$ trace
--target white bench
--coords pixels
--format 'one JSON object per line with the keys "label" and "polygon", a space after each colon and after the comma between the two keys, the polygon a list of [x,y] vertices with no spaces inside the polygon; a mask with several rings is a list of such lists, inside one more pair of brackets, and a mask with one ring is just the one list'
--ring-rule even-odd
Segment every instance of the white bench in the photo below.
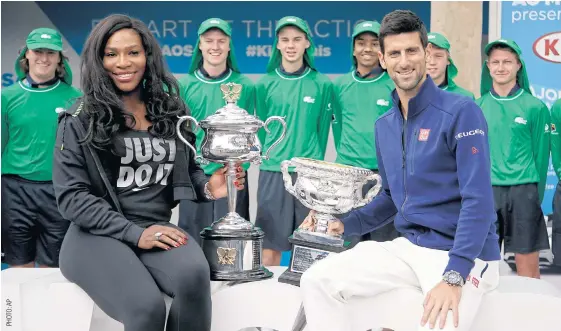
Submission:
{"label": "white bench", "polygon": [[[92,300],[76,285],[67,281],[57,269],[10,269],[2,271],[2,325],[6,325],[6,299],[11,300],[11,331],[123,331],[122,324],[112,319],[95,306]],[[278,282],[277,278],[287,268],[283,267],[272,267],[275,278],[267,280],[224,287],[223,283],[213,283],[213,312],[212,331],[235,331],[250,327],[262,327],[282,331],[291,331],[301,303],[300,288]],[[545,281],[513,276],[502,276],[500,288],[485,297],[474,326],[473,331],[516,331],[520,330],[559,331],[561,324],[561,302],[560,291]],[[404,289],[386,293],[374,298],[353,300],[350,304],[355,329],[362,331],[380,326],[392,328],[399,331],[416,330],[421,312],[422,296],[420,292]]]}
{"label": "white bench", "polygon": [[[477,331],[526,331],[530,330],[549,331],[561,331],[561,291],[546,281],[515,276],[502,276],[499,288],[485,297],[472,330]],[[245,327],[258,326],[283,331],[291,331],[301,302],[299,288],[281,283],[275,280],[243,284],[221,290],[213,295],[213,331],[236,331]],[[422,314],[422,305],[423,297],[421,292],[408,289],[401,289],[385,293],[374,298],[352,300],[349,304],[350,320],[354,321],[353,330],[361,331],[385,327],[400,331],[417,330]],[[282,273],[275,268],[275,277]]]}
{"label": "white bench", "polygon": [[[59,298],[50,297],[48,292],[50,285],[57,281],[67,282],[62,276],[58,269],[20,269],[14,268],[1,271],[2,293],[2,327],[8,327],[7,323],[11,323],[9,330],[17,331],[38,330],[45,330],[45,326],[54,323],[56,319],[65,320],[66,314],[71,319],[74,311],[79,314],[85,309],[87,309],[89,298],[77,303],[69,314],[58,312],[57,316],[50,314],[52,303]],[[11,315],[9,317],[7,311],[11,311]]]}
{"label": "white bench", "polygon": [[[6,326],[7,318],[5,312],[10,309],[10,316],[11,331],[122,331],[123,327],[121,323],[114,320],[97,307],[88,295],[80,288],[66,279],[59,270],[54,268],[48,269],[35,268],[35,269],[12,268],[1,271],[2,287],[2,325]],[[221,282],[211,282],[211,293],[219,291],[227,283]],[[166,305],[168,309],[172,299],[166,297]]]}

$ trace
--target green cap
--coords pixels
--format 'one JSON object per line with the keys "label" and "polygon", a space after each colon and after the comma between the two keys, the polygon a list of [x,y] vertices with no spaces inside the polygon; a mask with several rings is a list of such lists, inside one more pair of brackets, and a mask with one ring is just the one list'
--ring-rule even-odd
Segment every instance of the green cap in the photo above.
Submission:
{"label": "green cap", "polygon": [[352,69],[353,71],[356,67],[356,60],[353,54],[354,52],[354,42],[356,37],[361,34],[367,32],[375,34],[377,36],[379,36],[380,27],[381,27],[379,23],[375,21],[365,21],[355,25],[351,39],[351,57],[353,65]]}
{"label": "green cap", "polygon": [[[61,35],[56,30],[48,28],[39,28],[32,31],[28,36],[26,40],[26,45],[21,52],[16,61],[15,66],[15,70],[18,80],[20,80],[26,77],[26,73],[19,67],[19,61],[26,56],[25,55],[28,49],[32,50],[41,49],[47,49],[61,52],[63,49],[63,44]],[[62,61],[66,72],[66,75],[62,78],[67,84],[72,85],[72,74],[69,63],[65,60]]]}
{"label": "green cap", "polygon": [[267,67],[266,71],[269,72],[273,71],[280,66],[282,61],[282,57],[280,52],[277,48],[278,40],[278,32],[286,26],[294,26],[298,28],[303,31],[306,35],[310,43],[310,45],[304,54],[304,60],[311,69],[316,70],[315,66],[314,59],[315,46],[311,37],[310,30],[307,23],[302,19],[298,17],[292,16],[287,16],[280,19],[277,24],[275,31],[276,34],[272,48],[271,55]]}
{"label": "green cap", "polygon": [[60,34],[56,31],[52,29],[48,28],[39,28],[32,31],[28,36],[26,42],[26,46],[31,50],[42,48],[49,49],[55,51],[62,51],[62,38]]}
{"label": "green cap", "polygon": [[192,74],[199,68],[202,64],[203,59],[201,50],[199,48],[200,40],[200,36],[212,28],[216,28],[222,31],[226,35],[230,38],[230,49],[227,60],[227,67],[234,71],[240,72],[237,63],[234,53],[234,48],[231,36],[232,36],[232,29],[229,23],[219,18],[210,18],[201,23],[198,30],[198,38],[195,47],[195,53],[193,54],[191,64],[188,72]]}
{"label": "green cap", "polygon": [[[517,82],[521,88],[525,90],[531,94],[530,85],[529,80],[527,75],[525,63],[522,57],[522,51],[518,45],[512,40],[503,39],[499,39],[490,43],[485,47],[484,51],[487,56],[489,56],[489,53],[492,47],[496,45],[502,45],[508,47],[516,53],[521,64],[521,67],[517,74]],[[487,65],[489,59],[486,59],[484,65],[482,66],[481,85],[480,90],[482,95],[483,95],[490,91],[492,86],[492,80],[489,69]]]}
{"label": "green cap", "polygon": [[447,67],[446,76],[447,76],[448,86],[454,86],[455,84],[453,80],[458,74],[458,70],[450,54],[450,50],[451,46],[450,43],[446,37],[439,33],[434,32],[430,32],[428,35],[428,42],[439,48],[446,50],[449,54],[448,59],[450,63]]}

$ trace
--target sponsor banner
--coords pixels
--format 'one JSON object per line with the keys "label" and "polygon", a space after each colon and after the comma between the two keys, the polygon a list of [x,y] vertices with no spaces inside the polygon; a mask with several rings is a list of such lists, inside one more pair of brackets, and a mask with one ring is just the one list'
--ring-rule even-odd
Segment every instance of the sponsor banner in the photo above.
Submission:
{"label": "sponsor banner", "polygon": [[272,48],[275,32],[276,21],[286,15],[296,15],[308,21],[316,48],[316,63],[320,71],[329,74],[346,73],[350,68],[350,38],[354,25],[364,20],[376,20],[381,21],[384,15],[395,9],[407,8],[417,13],[429,28],[430,22],[430,2],[322,2],[263,1],[259,2],[200,2],[188,1],[184,2],[65,2],[63,11],[59,2],[37,2],[37,4],[66,38],[79,55],[85,40],[93,25],[108,15],[114,13],[124,13],[140,19],[147,24],[160,43],[168,64],[175,74],[183,74],[187,73],[197,38],[197,29],[201,22],[211,17],[219,17],[232,23],[234,47],[240,69],[245,74],[259,74],[264,73]]}
{"label": "sponsor banner", "polygon": [[[514,40],[521,47],[528,72],[532,93],[550,107],[552,103],[561,97],[561,1],[518,1],[508,2],[501,2],[501,37]],[[553,194],[558,180],[551,164],[550,165],[542,209],[546,215],[551,214]]]}

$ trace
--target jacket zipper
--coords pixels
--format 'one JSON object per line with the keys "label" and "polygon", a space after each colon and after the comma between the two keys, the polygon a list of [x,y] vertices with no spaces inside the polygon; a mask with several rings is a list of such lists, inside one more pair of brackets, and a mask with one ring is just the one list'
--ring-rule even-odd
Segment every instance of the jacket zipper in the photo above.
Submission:
{"label": "jacket zipper", "polygon": [[[411,123],[407,124],[405,124],[408,120],[401,119],[403,120],[402,131],[401,140],[402,138],[402,163],[403,185],[404,193],[405,195],[404,200],[401,206],[401,209],[402,215],[405,221],[409,222],[405,216],[404,207],[406,203],[407,199],[406,179],[407,173],[407,163],[406,156],[407,144],[406,146],[407,137],[406,132],[407,134],[407,126],[412,124]],[[415,239],[415,241],[418,245],[418,235]]]}
{"label": "jacket zipper", "polygon": [[414,168],[415,170],[414,163],[414,159],[417,142],[418,129],[414,129],[413,134],[413,136],[411,142],[411,149],[410,161],[411,161],[409,174],[412,175],[414,175]]}
{"label": "jacket zipper", "polygon": [[403,119],[402,122],[402,132],[401,136],[402,144],[402,166],[403,182],[403,186],[405,194],[404,200],[401,206],[401,210],[403,215],[404,215],[404,206],[406,202],[407,198],[406,181],[406,173],[407,169],[406,164],[406,138],[407,129],[406,131],[407,124],[407,120]]}
{"label": "jacket zipper", "polygon": [[[100,161],[99,157],[93,149],[90,144],[87,144],[86,147],[91,155],[97,169],[110,197],[114,204],[117,210],[120,214],[124,215],[121,208],[119,201],[113,189]],[[78,120],[79,123],[76,126],[82,136],[86,136],[85,129],[82,122],[79,118]]]}

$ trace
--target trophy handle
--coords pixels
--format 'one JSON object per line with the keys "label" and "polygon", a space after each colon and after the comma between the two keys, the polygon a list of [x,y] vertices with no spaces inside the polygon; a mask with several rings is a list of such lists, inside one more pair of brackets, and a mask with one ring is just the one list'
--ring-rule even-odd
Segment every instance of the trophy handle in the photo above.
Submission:
{"label": "trophy handle", "polygon": [[374,173],[366,177],[368,181],[375,180],[376,182],[375,186],[372,187],[367,193],[365,197],[360,200],[355,204],[355,208],[363,206],[367,204],[378,194],[382,187],[382,180],[380,175]]}
{"label": "trophy handle", "polygon": [[281,123],[283,127],[283,131],[281,135],[267,150],[264,156],[262,157],[266,160],[268,160],[270,151],[284,139],[286,132],[287,128],[286,123],[284,119],[284,117],[278,116],[271,116],[265,121],[264,125],[265,131],[266,129],[267,134],[270,134],[270,129],[269,131],[268,125],[270,122],[275,120],[280,122]]}
{"label": "trophy handle", "polygon": [[281,162],[281,172],[282,172],[285,189],[291,194],[294,196],[296,196],[295,190],[293,185],[292,183],[292,179],[288,170],[288,167],[292,165],[292,162],[289,160],[285,160]]}
{"label": "trophy handle", "polygon": [[177,123],[177,132],[179,139],[189,147],[193,152],[195,156],[195,160],[201,164],[205,165],[209,163],[206,159],[199,155],[197,157],[197,152],[194,146],[190,143],[182,136],[181,131],[181,126],[184,121],[188,120],[193,121],[197,129],[200,128],[199,124],[195,118],[191,116],[181,116],[183,117],[179,117],[179,119]]}

